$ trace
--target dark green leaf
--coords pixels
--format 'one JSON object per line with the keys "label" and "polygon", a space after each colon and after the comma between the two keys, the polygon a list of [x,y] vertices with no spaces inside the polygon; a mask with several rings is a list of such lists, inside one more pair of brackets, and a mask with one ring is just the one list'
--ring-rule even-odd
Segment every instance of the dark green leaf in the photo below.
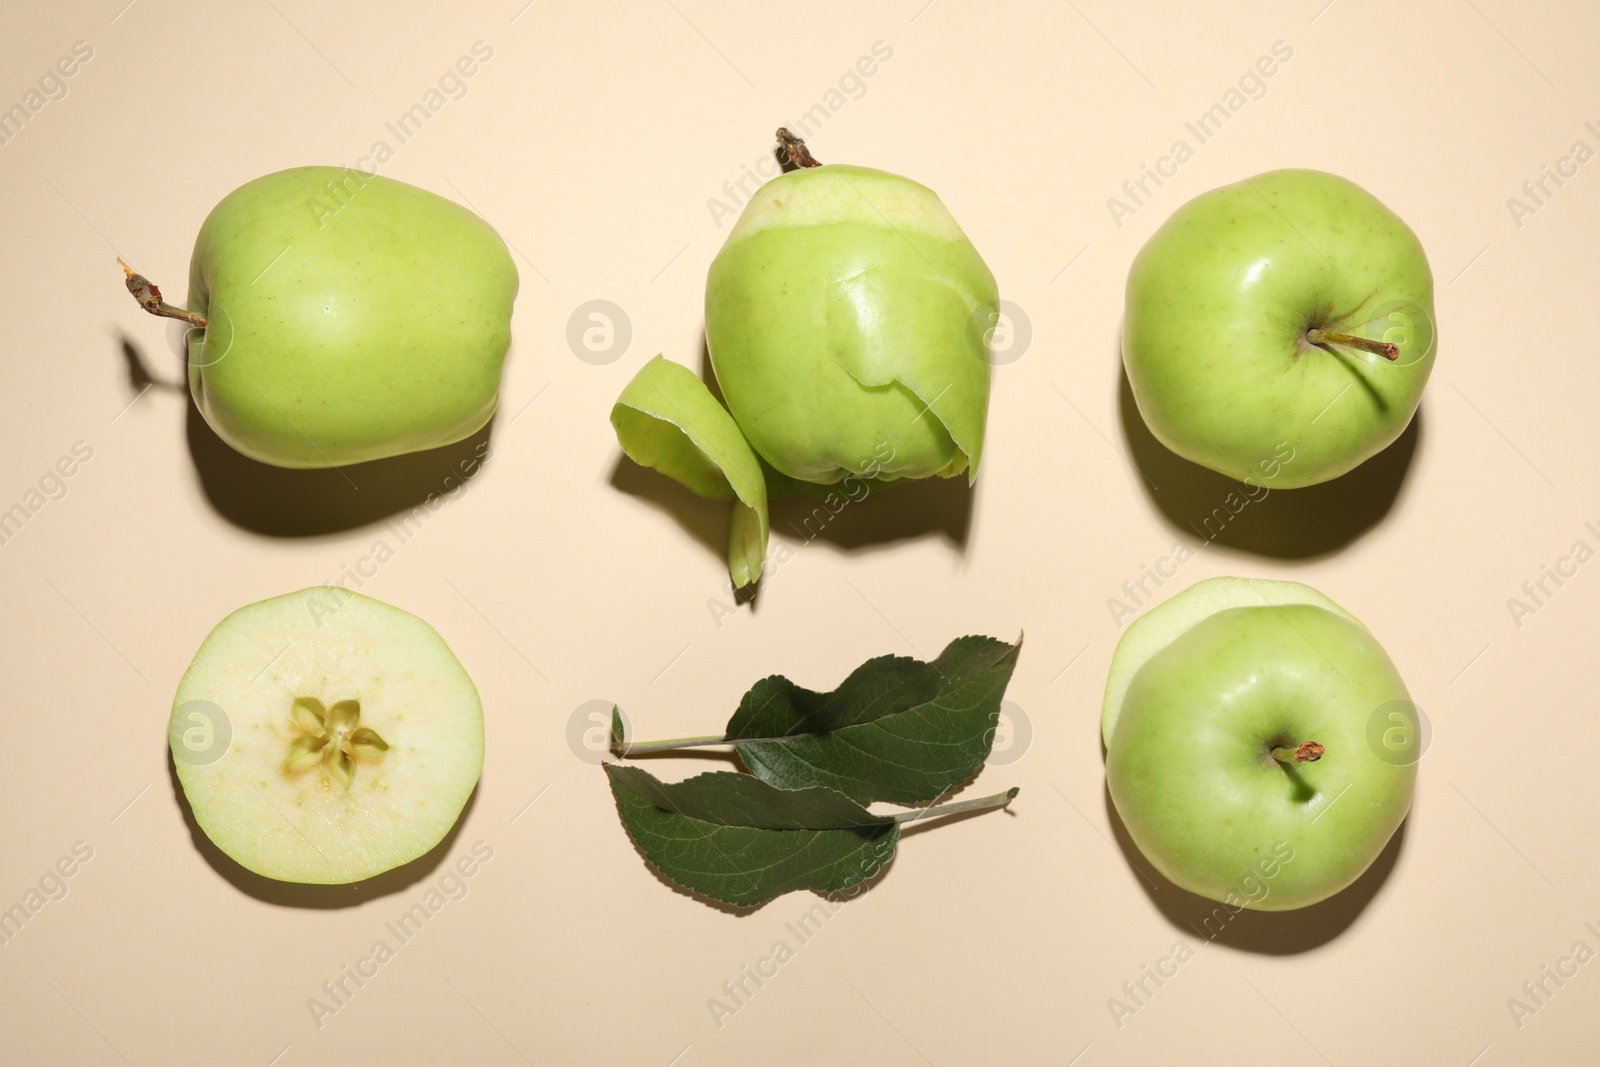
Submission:
{"label": "dark green leaf", "polygon": [[888,655],[867,661],[831,693],[816,693],[777,675],[760,681],[748,692],[728,724],[726,739],[735,743],[745,764],[757,777],[782,788],[829,787],[862,804],[880,801],[917,805],[942,797],[975,774],[992,749],[1000,705],[1022,645],[971,635],[955,640],[932,662]]}
{"label": "dark green leaf", "polygon": [[893,856],[900,828],[893,818],[875,815],[836,792],[822,788],[783,790],[743,774],[722,771],[699,775],[679,783],[665,783],[639,768],[607,764],[605,768],[624,825],[649,862],[670,880],[712,898],[741,907],[755,906],[794,890],[839,891],[872,876]]}

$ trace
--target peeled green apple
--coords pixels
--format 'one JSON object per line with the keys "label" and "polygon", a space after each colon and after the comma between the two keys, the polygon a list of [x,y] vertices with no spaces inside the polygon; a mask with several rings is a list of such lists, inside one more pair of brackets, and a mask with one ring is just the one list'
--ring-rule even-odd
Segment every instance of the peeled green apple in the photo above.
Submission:
{"label": "peeled green apple", "polygon": [[[780,149],[796,168],[771,180],[752,196],[709,269],[705,305],[707,348],[730,417],[691,418],[704,384],[657,359],[643,368],[612,414],[626,454],[704,493],[706,464],[725,472],[708,495],[737,495],[741,502],[730,541],[730,571],[740,587],[758,578],[767,538],[766,495],[799,489],[821,495],[842,482],[883,484],[932,476],[975,478],[982,454],[989,390],[988,331],[994,324],[999,299],[993,275],[936,194],[910,179],[863,167],[817,164],[799,139],[780,129]],[[742,471],[763,466],[767,484],[762,492],[742,487]],[[682,458],[683,440],[699,455]]]}
{"label": "peeled green apple", "polygon": [[169,740],[179,781],[200,827],[219,848],[243,866],[269,878],[304,883],[346,883],[368,878],[419,857],[439,843],[454,825],[481,774],[485,747],[480,698],[469,676],[436,631],[420,618],[379,601],[334,587],[315,587],[245,606],[227,617],[206,638],[179,685],[169,723]]}
{"label": "peeled green apple", "polygon": [[1342,177],[1310,170],[1274,171],[1202,194],[1178,209],[1144,245],[1128,274],[1123,342],[1124,363],[1138,409],[1154,435],[1174,453],[1241,481],[1284,489],[1318,484],[1348,472],[1394,442],[1414,416],[1436,353],[1432,277],[1423,248],[1404,222],[1369,193]]}
{"label": "peeled green apple", "polygon": [[[495,410],[519,276],[505,245],[491,227],[471,211],[423,189],[348,168],[303,167],[265,175],[233,191],[214,208],[200,230],[191,260],[188,315],[173,315],[201,325],[189,335],[190,386],[198,408],[220,437],[242,453],[266,463],[295,469],[340,466],[451,444],[481,429]],[[173,313],[153,285],[130,271],[129,287],[154,314]]]}
{"label": "peeled green apple", "polygon": [[1413,708],[1404,683],[1380,645],[1355,617],[1312,588],[1294,582],[1217,578],[1198,583],[1130,625],[1114,655],[1101,716],[1108,789],[1133,842],[1158,870],[1181,888],[1230,905],[1272,911],[1302,908],[1328,898],[1353,883],[1375,860],[1409,811],[1416,775],[1415,760],[1391,747],[1380,754],[1368,738],[1375,717],[1387,723],[1394,708]]}
{"label": "peeled green apple", "polygon": [[778,471],[799,481],[830,485],[852,473],[863,474],[882,445],[893,453],[876,478],[918,478],[976,472],[983,444],[990,371],[981,336],[971,328],[976,314],[999,299],[993,276],[935,193],[911,180],[859,166],[829,165],[795,170],[769,181],[751,198],[711,266],[706,289],[706,329],[711,361],[729,408],[755,450]]}

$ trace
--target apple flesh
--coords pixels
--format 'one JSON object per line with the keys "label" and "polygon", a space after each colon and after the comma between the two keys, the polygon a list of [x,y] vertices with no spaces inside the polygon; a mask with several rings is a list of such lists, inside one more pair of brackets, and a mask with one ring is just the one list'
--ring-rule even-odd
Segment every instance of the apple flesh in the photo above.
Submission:
{"label": "apple flesh", "polygon": [[[1129,627],[1114,659],[1102,719],[1107,748],[1107,784],[1114,803],[1135,844],[1156,868],[1179,887],[1214,900],[1270,911],[1298,909],[1328,898],[1354,882],[1374,861],[1406,816],[1414,790],[1416,764],[1382,758],[1369,746],[1369,723],[1383,708],[1410,704],[1405,685],[1383,649],[1360,622],[1316,591],[1296,583],[1219,578],[1198,584]],[[1258,897],[1246,888],[1264,884],[1268,890]],[[1297,761],[1295,751],[1321,758]]]}
{"label": "apple flesh", "polygon": [[989,390],[984,308],[993,311],[999,299],[993,275],[934,192],[903,177],[857,166],[819,165],[792,171],[766,182],[747,205],[709,270],[705,306],[707,342],[714,371],[731,413],[753,449],[777,471],[800,482],[827,485],[853,474],[893,480],[976,473],[981,456]]}
{"label": "apple flesh", "polygon": [[334,587],[315,587],[249,605],[229,615],[206,638],[178,687],[168,731],[176,773],[199,826],[222,851],[251,871],[278,880],[311,883],[356,882],[413,860],[436,846],[454,826],[481,773],[485,748],[480,698],[469,676],[435,630],[416,616],[382,602]]}
{"label": "apple flesh", "polygon": [[1436,351],[1432,275],[1420,242],[1402,220],[1365,190],[1340,176],[1309,170],[1273,171],[1204,193],[1176,210],[1138,253],[1128,276],[1123,344],[1124,363],[1137,406],[1151,431],[1166,447],[1191,461],[1242,481],[1284,489],[1316,484],[1344,474],[1393,443],[1414,416]]}
{"label": "apple flesh", "polygon": [[260,462],[296,469],[341,466],[451,444],[479,430],[495,411],[519,275],[504,244],[487,222],[452,201],[398,181],[337,167],[303,167],[265,175],[233,191],[214,208],[198,233],[191,264],[188,307],[207,321],[189,334],[190,387],[200,411],[221,439]]}

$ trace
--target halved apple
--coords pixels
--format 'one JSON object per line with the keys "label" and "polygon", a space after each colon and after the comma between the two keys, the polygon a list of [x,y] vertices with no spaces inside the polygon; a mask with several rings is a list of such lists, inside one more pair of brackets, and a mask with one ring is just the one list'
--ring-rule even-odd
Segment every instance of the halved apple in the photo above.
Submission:
{"label": "halved apple", "polygon": [[480,777],[485,748],[480,698],[468,674],[435,630],[416,616],[371,598],[334,587],[315,587],[245,606],[224,619],[204,641],[179,685],[168,729],[177,775],[200,827],[223,852],[254,872],[286,882],[354,883],[406,863],[433,848],[451,830]]}

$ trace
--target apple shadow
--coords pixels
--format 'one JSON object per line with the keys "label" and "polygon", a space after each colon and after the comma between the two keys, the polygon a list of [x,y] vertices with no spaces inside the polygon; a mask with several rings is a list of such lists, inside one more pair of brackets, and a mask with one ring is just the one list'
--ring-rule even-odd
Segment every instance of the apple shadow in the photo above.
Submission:
{"label": "apple shadow", "polygon": [[1411,818],[1409,813],[1369,868],[1350,886],[1321,903],[1291,911],[1271,912],[1246,909],[1234,912],[1230,907],[1178,887],[1145,860],[1120,817],[1107,787],[1103,789],[1104,804],[1117,846],[1128,863],[1140,874],[1139,886],[1175,930],[1242,951],[1264,955],[1292,955],[1306,952],[1325,944],[1342,934],[1362,913],[1390,875],[1400,855]]}
{"label": "apple shadow", "polygon": [[453,492],[474,476],[488,458],[494,417],[471,436],[447,446],[338,468],[288,469],[261,463],[236,451],[216,434],[192,401],[188,404],[187,444],[204,493],[213,509],[233,524],[259,534],[287,538],[333,533],[364,526],[427,504],[431,498]]}
{"label": "apple shadow", "polygon": [[237,890],[266,903],[281,907],[332,910],[354,907],[403,890],[429,876],[447,857],[475,805],[479,790],[476,784],[454,825],[439,843],[421,856],[400,866],[360,882],[337,884],[315,884],[280,881],[249,870],[221,850],[199,826],[177,775],[172,753],[169,746],[166,760],[171,788],[194,846],[210,866]]}
{"label": "apple shadow", "polygon": [[[935,477],[872,488],[868,493],[845,503],[846,493],[838,490],[832,508],[823,503],[828,489],[820,486],[821,498],[797,492],[769,498],[769,515],[772,531],[795,536],[802,545],[818,539],[846,550],[855,550],[938,534],[959,551],[964,552],[969,540],[975,490],[963,476],[948,479]],[[700,376],[719,403],[727,407],[711,361],[708,342],[702,332],[700,355]]]}
{"label": "apple shadow", "polygon": [[970,533],[975,491],[962,476],[954,478],[933,477],[875,488],[851,501],[842,488],[830,503],[804,494],[791,494],[769,502],[771,529],[802,546],[818,540],[849,552],[931,536],[939,536],[959,552],[965,552]]}
{"label": "apple shadow", "polygon": [[[969,538],[975,492],[964,475],[953,478],[932,477],[884,486],[870,486],[864,495],[853,485],[835,490],[831,505],[825,500],[830,490],[819,486],[820,497],[798,492],[769,497],[770,526],[773,532],[804,545],[819,540],[850,552],[933,535],[942,537],[959,552],[965,552]],[[700,355],[700,376],[719,403],[728,406],[716,378],[706,338],[702,332]]]}
{"label": "apple shadow", "polygon": [[1254,488],[1182,458],[1165,447],[1151,432],[1138,409],[1124,367],[1119,376],[1119,409],[1123,435],[1133,463],[1142,475],[1139,482],[1170,526],[1185,539],[1279,559],[1309,559],[1337,553],[1375,526],[1389,513],[1398,497],[1423,435],[1423,414],[1420,408],[1402,434],[1386,449],[1342,477],[1318,485],[1293,489]]}
{"label": "apple shadow", "polygon": [[153,387],[167,392],[186,393],[188,388],[182,380],[171,381],[155,377],[147,366],[139,349],[125,332],[118,330],[115,334],[127,376],[130,403],[144,391]]}
{"label": "apple shadow", "polygon": [[[186,428],[187,445],[204,494],[213,509],[232,524],[262,535],[287,538],[333,533],[370,524],[413,509],[446,492],[454,492],[477,473],[489,455],[494,418],[466,439],[440,448],[338,468],[316,469],[286,469],[258,462],[234,450],[214,432],[192,399],[187,401]],[[188,394],[187,383],[162,380],[151,374],[143,351],[124,333],[115,336],[133,396],[150,387]]]}
{"label": "apple shadow", "polygon": [[[818,496],[798,492],[769,497],[769,517],[772,534],[801,547],[818,540],[850,553],[931,536],[940,537],[963,554],[970,538],[975,492],[964,476],[953,478],[932,477],[877,487],[868,482],[865,494],[856,481],[832,491],[818,486]],[[636,464],[620,455],[609,480],[612,487],[647,501],[672,516],[688,534],[718,556],[726,553],[730,502],[706,500],[666,476]],[[727,407],[710,361],[709,350],[702,335],[699,375],[717,402]],[[738,592],[740,603],[756,603],[759,585]]]}
{"label": "apple shadow", "polygon": [[615,489],[647,502],[673,519],[683,531],[710,551],[720,557],[726,553],[732,502],[701,497],[673,479],[654,470],[640,465],[619,452],[608,482]]}

